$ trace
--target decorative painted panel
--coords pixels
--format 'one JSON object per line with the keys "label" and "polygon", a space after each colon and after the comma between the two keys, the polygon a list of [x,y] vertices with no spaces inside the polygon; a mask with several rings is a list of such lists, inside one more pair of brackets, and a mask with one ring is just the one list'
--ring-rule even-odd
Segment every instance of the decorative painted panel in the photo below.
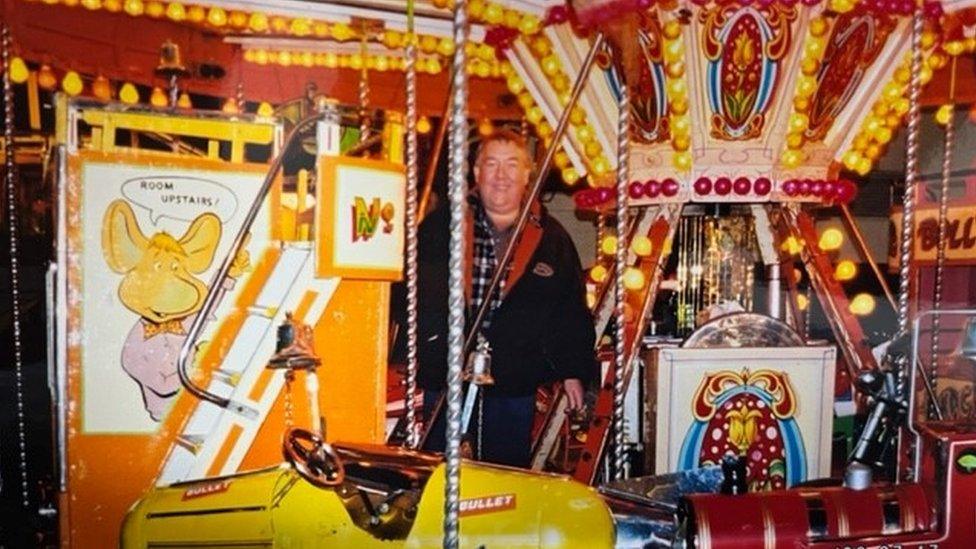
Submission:
{"label": "decorative painted panel", "polygon": [[701,38],[703,53],[707,61],[707,93],[711,112],[711,135],[718,139],[734,141],[754,139],[760,135],[764,127],[766,113],[778,88],[782,61],[791,46],[791,25],[797,14],[796,9],[776,3],[761,7],[743,6],[736,1],[704,10],[699,13],[699,21],[703,26]]}

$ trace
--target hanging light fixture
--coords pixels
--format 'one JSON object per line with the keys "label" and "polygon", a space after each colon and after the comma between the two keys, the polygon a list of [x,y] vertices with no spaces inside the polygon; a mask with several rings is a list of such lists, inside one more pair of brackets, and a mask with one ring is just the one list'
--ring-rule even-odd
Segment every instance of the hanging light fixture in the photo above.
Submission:
{"label": "hanging light fixture", "polygon": [[15,57],[10,61],[9,72],[9,76],[12,82],[16,84],[20,84],[26,81],[29,76],[29,70],[23,59],[19,57]]}
{"label": "hanging light fixture", "polygon": [[221,110],[225,113],[230,114],[236,114],[239,112],[237,102],[234,97],[229,97],[224,103]]}
{"label": "hanging light fixture", "polygon": [[107,101],[111,100],[112,94],[111,83],[102,75],[98,75],[93,82],[91,87],[93,95],[97,98],[103,101]]}
{"label": "hanging light fixture", "polygon": [[43,64],[38,73],[38,84],[42,89],[49,90],[53,90],[57,85],[57,78],[50,66],[47,64]]}
{"label": "hanging light fixture", "polygon": [[164,91],[160,87],[156,86],[152,90],[150,98],[150,104],[156,107],[166,107],[168,102],[167,97]]}
{"label": "hanging light fixture", "polygon": [[63,91],[68,95],[73,97],[76,96],[82,92],[84,87],[83,81],[78,73],[74,71],[68,71],[62,81],[61,86]]}
{"label": "hanging light fixture", "polygon": [[430,119],[426,116],[422,116],[417,120],[416,127],[416,131],[420,134],[427,134],[431,131],[432,127]]}
{"label": "hanging light fixture", "polygon": [[119,92],[119,98],[123,103],[130,104],[135,104],[139,102],[139,93],[136,87],[131,82],[125,82],[122,86]]}

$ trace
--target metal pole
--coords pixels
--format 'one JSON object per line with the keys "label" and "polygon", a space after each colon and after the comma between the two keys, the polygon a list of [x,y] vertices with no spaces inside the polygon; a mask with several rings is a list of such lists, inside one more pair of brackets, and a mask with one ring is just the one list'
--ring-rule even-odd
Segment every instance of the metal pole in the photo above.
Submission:
{"label": "metal pole", "polygon": [[[944,269],[946,257],[948,212],[948,198],[951,179],[954,138],[954,113],[950,117],[945,129],[940,191],[940,198],[938,218],[938,243],[934,285],[933,310],[937,311],[941,309],[942,303]],[[933,386],[933,390],[937,389],[938,375],[938,359],[940,347],[941,318],[940,314],[935,314],[932,319],[930,372],[929,377]],[[958,56],[953,56],[950,79],[949,103],[951,107],[954,94],[956,72],[955,72]],[[927,408],[929,416],[933,415],[933,407],[931,403]]]}
{"label": "metal pole", "polygon": [[449,117],[451,110],[451,99],[452,93],[449,87],[447,99],[430,155],[424,182],[424,187],[418,208],[418,224],[426,215],[435,177],[437,172],[440,156],[446,137],[449,124]]}
{"label": "metal pole", "polygon": [[418,302],[417,298],[418,220],[418,172],[417,166],[418,156],[416,124],[417,119],[416,98],[416,66],[417,51],[414,30],[414,0],[409,0],[407,4],[407,39],[405,76],[406,82],[406,166],[407,170],[406,209],[405,215],[406,227],[406,277],[407,299],[407,363],[405,399],[407,431],[406,446],[416,449],[418,438],[416,415],[414,405],[417,389],[417,378],[418,362],[417,358]]}
{"label": "metal pole", "polygon": [[920,115],[920,100],[922,57],[921,39],[923,31],[923,13],[920,3],[916,2],[912,22],[911,49],[911,77],[909,85],[909,102],[910,106],[907,127],[906,162],[906,172],[903,202],[902,235],[900,251],[900,279],[897,311],[899,332],[906,333],[909,327],[911,279],[911,265],[914,241],[914,220],[916,192],[916,184],[918,176],[918,146]]}
{"label": "metal pole", "polygon": [[616,192],[616,211],[615,284],[615,323],[613,424],[614,428],[613,468],[612,473],[615,480],[621,480],[624,475],[624,415],[625,381],[627,362],[625,339],[626,335],[626,320],[625,316],[626,290],[624,283],[624,273],[627,266],[627,236],[626,232],[628,212],[629,144],[630,107],[628,86],[621,81],[618,104]]}
{"label": "metal pole", "polygon": [[466,247],[466,236],[464,228],[468,145],[466,52],[464,47],[468,40],[467,0],[455,0],[453,27],[455,49],[452,68],[452,94],[451,133],[448,192],[450,207],[451,231],[449,261],[449,286],[448,347],[446,452],[443,548],[457,549],[460,539],[459,517],[461,461],[460,451],[462,382],[461,375],[464,359],[465,298],[464,293],[464,255]]}
{"label": "metal pole", "polygon": [[17,427],[21,489],[21,502],[24,508],[29,507],[29,492],[28,488],[26,432],[24,402],[21,318],[19,291],[18,226],[16,180],[15,175],[14,112],[13,108],[14,96],[10,76],[11,46],[10,29],[4,24],[0,30],[2,43],[4,114],[5,178],[7,199],[11,286],[13,343],[14,359]]}

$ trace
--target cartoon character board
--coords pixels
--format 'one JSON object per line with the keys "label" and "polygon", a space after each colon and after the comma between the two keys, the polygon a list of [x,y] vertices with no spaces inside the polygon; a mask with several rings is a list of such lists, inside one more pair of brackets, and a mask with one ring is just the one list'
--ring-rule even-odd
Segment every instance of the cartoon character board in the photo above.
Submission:
{"label": "cartoon character board", "polygon": [[[86,161],[80,166],[79,213],[80,248],[73,248],[78,254],[80,283],[77,287],[80,312],[76,334],[81,344],[82,425],[85,432],[128,433],[155,432],[181,388],[177,372],[177,357],[188,332],[263,180],[262,172],[188,166],[172,162],[127,163]],[[262,249],[269,237],[268,207],[264,205],[248,243],[234,261],[228,278],[221,285],[218,319],[241,289],[236,280],[250,267],[250,249]],[[200,340],[205,342],[216,327],[211,321]]]}

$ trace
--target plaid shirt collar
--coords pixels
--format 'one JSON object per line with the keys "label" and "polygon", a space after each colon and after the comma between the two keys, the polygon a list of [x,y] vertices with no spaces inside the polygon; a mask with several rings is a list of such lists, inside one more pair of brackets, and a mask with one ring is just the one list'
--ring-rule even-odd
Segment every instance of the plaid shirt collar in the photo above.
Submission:
{"label": "plaid shirt collar", "polygon": [[[498,264],[498,259],[495,253],[495,244],[491,222],[480,200],[475,200],[473,206],[474,212],[472,286],[470,309],[473,317],[485,301],[489,286]],[[482,330],[487,330],[490,325],[493,314],[501,304],[506,280],[503,276],[500,284],[491,299],[491,303],[482,325]]]}

